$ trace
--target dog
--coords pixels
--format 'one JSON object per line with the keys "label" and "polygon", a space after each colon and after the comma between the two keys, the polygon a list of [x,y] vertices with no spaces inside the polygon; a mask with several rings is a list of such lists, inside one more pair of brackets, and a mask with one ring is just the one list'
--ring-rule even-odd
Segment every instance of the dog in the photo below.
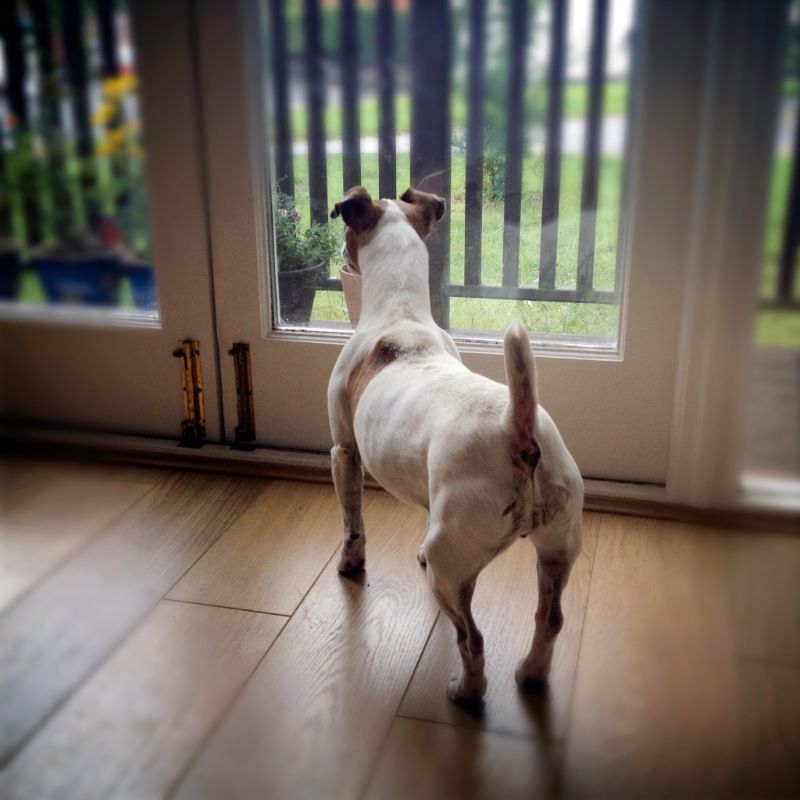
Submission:
{"label": "dog", "polygon": [[547,681],[556,638],[563,625],[561,595],[581,546],[583,480],[553,421],[537,401],[535,365],[527,331],[519,321],[512,323],[503,337],[507,386],[473,373],[463,365],[452,338],[432,319],[429,294],[427,238],[445,213],[445,201],[438,196],[409,188],[398,200],[373,200],[363,187],[354,187],[333,207],[331,218],[341,217],[346,227],[342,254],[350,269],[361,274],[363,287],[361,320],[338,358],[329,382],[328,404],[332,438],[332,474],[342,513],[344,539],[338,570],[345,575],[364,568],[366,539],[361,512],[364,467],[391,495],[429,511],[429,526],[418,554],[439,605],[455,627],[463,669],[447,686],[448,697],[455,702],[478,702],[486,692],[483,639],[472,616],[471,601],[479,572],[519,537],[529,537],[536,549],[539,594],[532,647],[516,668],[515,678],[522,687]]}

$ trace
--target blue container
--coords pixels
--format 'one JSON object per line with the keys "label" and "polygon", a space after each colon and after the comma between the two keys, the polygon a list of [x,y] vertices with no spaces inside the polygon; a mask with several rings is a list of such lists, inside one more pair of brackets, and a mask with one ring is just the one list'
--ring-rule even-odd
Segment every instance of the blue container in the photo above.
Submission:
{"label": "blue container", "polygon": [[118,259],[109,256],[47,254],[32,258],[32,266],[40,278],[49,302],[62,304],[66,303],[82,305],[113,307],[117,306],[120,281],[122,275]]}
{"label": "blue container", "polygon": [[135,306],[139,309],[153,311],[157,309],[157,300],[154,270],[151,265],[142,263],[123,263],[122,268],[131,285]]}

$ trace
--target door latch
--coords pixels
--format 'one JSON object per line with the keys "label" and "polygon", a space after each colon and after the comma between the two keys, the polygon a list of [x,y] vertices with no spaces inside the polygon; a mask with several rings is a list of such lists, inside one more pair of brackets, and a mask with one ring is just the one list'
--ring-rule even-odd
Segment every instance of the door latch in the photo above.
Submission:
{"label": "door latch", "polygon": [[237,415],[238,423],[235,429],[235,440],[231,448],[239,450],[255,450],[255,429],[253,391],[249,344],[242,342],[235,342],[229,353],[234,359],[235,380],[237,399]]}
{"label": "door latch", "polygon": [[181,423],[181,438],[179,446],[199,448],[204,444],[206,429],[202,374],[200,355],[200,345],[198,340],[186,339],[181,342],[181,346],[174,351],[173,355],[180,359],[180,363],[183,397],[184,418]]}

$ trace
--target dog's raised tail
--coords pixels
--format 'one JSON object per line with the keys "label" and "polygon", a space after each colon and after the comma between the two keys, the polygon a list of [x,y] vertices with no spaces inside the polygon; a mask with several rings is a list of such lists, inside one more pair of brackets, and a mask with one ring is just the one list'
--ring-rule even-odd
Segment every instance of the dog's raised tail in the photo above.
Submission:
{"label": "dog's raised tail", "polygon": [[508,328],[504,337],[504,349],[505,367],[510,396],[507,417],[507,427],[510,437],[512,459],[515,465],[522,469],[533,472],[538,462],[540,455],[539,447],[534,437],[534,431],[537,403],[536,373],[534,359],[527,330],[519,320],[514,320]]}

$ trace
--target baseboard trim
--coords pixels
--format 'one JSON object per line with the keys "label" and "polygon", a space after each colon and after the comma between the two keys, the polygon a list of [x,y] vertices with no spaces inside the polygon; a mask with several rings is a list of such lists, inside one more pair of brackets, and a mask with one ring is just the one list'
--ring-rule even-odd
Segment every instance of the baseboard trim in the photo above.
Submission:
{"label": "baseboard trim", "polygon": [[[0,450],[20,455],[74,458],[155,467],[227,473],[319,483],[331,483],[329,454],[264,448],[248,451],[234,450],[228,445],[208,443],[197,449],[180,447],[176,441],[149,437],[76,431],[0,426]],[[761,505],[748,501],[727,509],[695,508],[670,499],[665,486],[586,479],[584,508],[590,511],[692,523],[739,530],[743,529],[800,534],[800,512],[796,507]],[[369,488],[382,488],[368,476],[365,482]]]}

